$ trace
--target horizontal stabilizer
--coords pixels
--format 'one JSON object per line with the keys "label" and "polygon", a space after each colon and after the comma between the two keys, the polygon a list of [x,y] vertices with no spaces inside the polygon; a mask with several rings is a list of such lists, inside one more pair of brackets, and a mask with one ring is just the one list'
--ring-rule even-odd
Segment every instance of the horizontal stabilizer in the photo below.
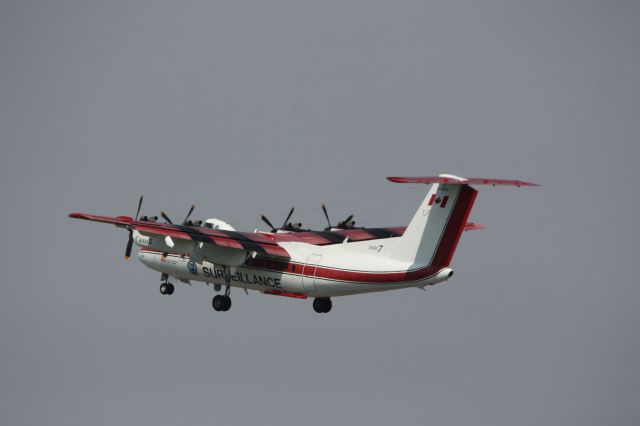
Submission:
{"label": "horizontal stabilizer", "polygon": [[399,183],[413,183],[432,184],[436,183],[441,184],[466,184],[473,185],[514,186],[518,187],[527,186],[540,186],[537,184],[519,180],[480,178],[465,178],[443,174],[438,176],[414,177],[387,177],[388,181]]}
{"label": "horizontal stabilizer", "polygon": [[481,230],[487,228],[483,225],[474,223],[470,222],[472,223],[466,223],[463,229],[463,231]]}

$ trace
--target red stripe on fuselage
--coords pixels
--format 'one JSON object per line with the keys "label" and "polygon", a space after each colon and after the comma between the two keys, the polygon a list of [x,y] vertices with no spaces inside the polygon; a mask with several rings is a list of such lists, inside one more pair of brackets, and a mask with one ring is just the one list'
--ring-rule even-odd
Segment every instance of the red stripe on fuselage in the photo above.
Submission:
{"label": "red stripe on fuselage", "polygon": [[[427,266],[413,270],[401,271],[377,272],[372,272],[349,270],[320,266],[315,267],[315,275],[304,274],[303,271],[306,264],[289,262],[257,257],[252,259],[246,264],[245,268],[262,270],[272,272],[301,276],[314,277],[318,279],[323,279],[335,281],[340,281],[363,284],[396,284],[400,283],[421,281],[437,274],[443,268],[434,266]],[[160,254],[162,252],[146,249],[142,249],[139,251]]]}

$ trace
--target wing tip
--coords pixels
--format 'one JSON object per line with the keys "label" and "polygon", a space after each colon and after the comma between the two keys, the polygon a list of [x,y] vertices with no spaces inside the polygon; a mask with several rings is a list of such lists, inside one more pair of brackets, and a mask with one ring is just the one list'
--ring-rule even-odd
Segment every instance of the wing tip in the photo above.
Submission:
{"label": "wing tip", "polygon": [[86,220],[113,224],[118,225],[122,225],[126,226],[134,222],[133,218],[129,216],[119,216],[113,217],[88,214],[87,213],[73,212],[68,215],[70,218]]}

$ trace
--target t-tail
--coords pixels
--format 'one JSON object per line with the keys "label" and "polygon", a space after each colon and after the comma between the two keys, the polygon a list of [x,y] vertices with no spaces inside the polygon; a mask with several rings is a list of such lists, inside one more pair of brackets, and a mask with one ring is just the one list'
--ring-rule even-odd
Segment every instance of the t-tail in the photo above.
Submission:
{"label": "t-tail", "polygon": [[438,176],[426,177],[389,177],[388,180],[399,183],[416,183],[433,184],[426,197],[397,243],[391,255],[393,259],[408,262],[415,265],[429,265],[441,267],[449,266],[461,235],[467,225],[467,221],[475,200],[478,191],[469,185],[538,186],[534,183],[517,180],[487,179],[481,178],[464,178],[452,175],[443,174]]}

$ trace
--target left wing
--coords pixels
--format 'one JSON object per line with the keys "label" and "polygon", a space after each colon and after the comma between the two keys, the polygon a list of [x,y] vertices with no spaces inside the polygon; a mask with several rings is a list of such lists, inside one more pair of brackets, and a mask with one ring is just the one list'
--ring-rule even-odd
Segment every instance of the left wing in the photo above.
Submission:
{"label": "left wing", "polygon": [[145,233],[168,236],[172,238],[212,244],[218,246],[269,254],[281,257],[290,258],[288,252],[274,241],[263,238],[247,238],[248,234],[231,231],[223,231],[200,227],[159,223],[147,221],[136,221],[132,218],[127,216],[119,216],[115,217],[95,215],[80,213],[72,213],[68,216],[73,218],[112,224]]}
{"label": "left wing", "polygon": [[147,221],[137,221],[128,216],[120,216],[114,217],[88,214],[84,213],[72,213],[68,216],[73,218],[112,224],[118,227],[136,230],[140,232],[166,236],[179,239],[212,244],[218,246],[269,254],[276,256],[290,258],[289,253],[278,243],[289,242],[296,242],[322,246],[327,245],[341,243],[345,241],[363,241],[402,236],[405,227],[385,228],[366,228],[331,231],[308,231],[285,233],[257,233],[240,232],[164,223],[159,223]]}

